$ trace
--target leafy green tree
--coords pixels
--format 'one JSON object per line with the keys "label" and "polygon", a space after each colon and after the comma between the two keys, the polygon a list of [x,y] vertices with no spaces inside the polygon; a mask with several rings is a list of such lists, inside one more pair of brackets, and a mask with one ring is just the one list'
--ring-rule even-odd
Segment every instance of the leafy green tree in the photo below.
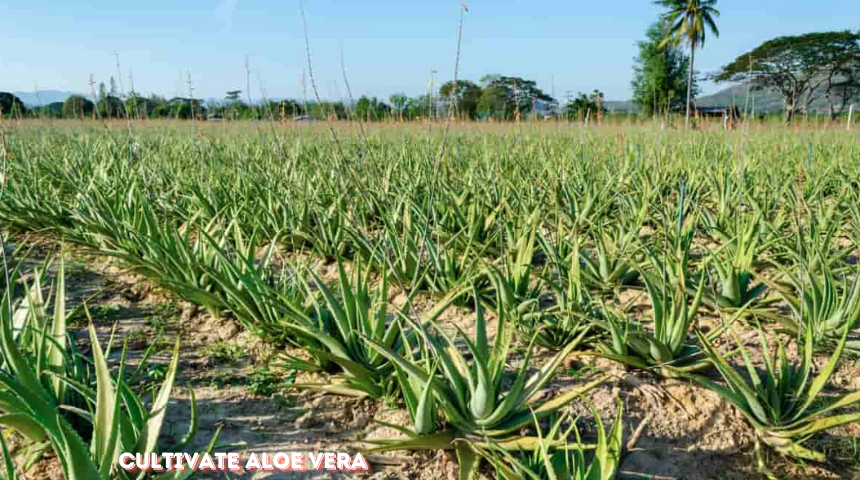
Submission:
{"label": "leafy green tree", "polygon": [[373,108],[372,102],[370,98],[366,96],[362,96],[356,103],[354,108],[355,114],[360,120],[370,121],[369,115]]}
{"label": "leafy green tree", "polygon": [[390,114],[390,107],[386,104],[375,97],[362,96],[356,103],[355,108],[355,115],[360,119],[367,121],[379,120],[387,118]]}
{"label": "leafy green tree", "polygon": [[303,114],[303,109],[300,103],[295,100],[288,99],[280,101],[278,106],[279,112],[283,112],[284,116],[288,118]]}
{"label": "leafy green tree", "polygon": [[161,118],[172,118],[172,110],[170,105],[166,102],[162,103],[157,103],[154,107],[150,112],[150,118],[158,119]]}
{"label": "leafy green tree", "polygon": [[588,115],[595,115],[599,112],[604,114],[606,110],[603,106],[603,101],[604,93],[598,90],[594,90],[590,96],[580,92],[577,97],[566,105],[568,119],[573,120],[579,120],[583,119]]}
{"label": "leafy green tree", "polygon": [[422,118],[428,118],[432,115],[433,102],[434,98],[427,94],[414,97],[409,99],[405,108],[404,118],[411,120],[414,120]]}
{"label": "leafy green tree", "polygon": [[97,106],[98,115],[102,118],[124,118],[125,106],[122,100],[118,97],[110,95],[99,98]]}
{"label": "leafy green tree", "polygon": [[[633,91],[634,101],[645,115],[652,116],[662,111],[680,112],[686,105],[682,93],[687,90],[688,74],[690,59],[680,47],[672,45],[662,46],[671,25],[666,20],[660,20],[649,27],[646,33],[646,40],[638,42],[639,55],[634,59],[634,75],[631,83]],[[698,95],[699,90],[695,75],[694,76],[691,90],[693,99]]]}
{"label": "leafy green tree", "polygon": [[584,118],[587,113],[592,106],[587,95],[581,92],[575,97],[573,101],[568,102],[566,106],[567,115],[569,120],[578,120]]}
{"label": "leafy green tree", "polygon": [[[779,37],[765,42],[751,51],[741,55],[731,63],[723,67],[713,78],[719,82],[749,82],[752,88],[758,90],[774,90],[782,96],[785,108],[785,121],[791,121],[795,113],[807,110],[813,101],[830,90],[843,88],[846,95],[855,95],[853,84],[856,80],[852,73],[860,59],[860,34],[847,31],[838,31]],[[840,87],[841,82],[849,82]]]}
{"label": "leafy green tree", "polygon": [[346,107],[342,102],[336,102],[325,101],[321,102],[310,102],[300,106],[303,113],[301,114],[320,119],[336,119],[341,120],[349,118]]}
{"label": "leafy green tree", "polygon": [[376,114],[376,118],[380,120],[389,119],[391,115],[391,106],[384,102],[385,101],[378,100],[375,106]]}
{"label": "leafy green tree", "polygon": [[714,19],[721,15],[715,7],[718,0],[656,0],[655,4],[665,7],[669,10],[663,15],[663,19],[671,24],[661,46],[687,44],[690,49],[690,57],[688,73],[686,105],[686,124],[689,125],[694,79],[695,50],[704,46],[706,35],[708,30],[718,38],[719,32]]}
{"label": "leafy green tree", "polygon": [[100,82],[98,89],[98,96],[93,100],[95,100],[97,115],[102,118],[105,114],[106,111],[109,116],[109,102],[103,105],[104,99],[108,97],[108,92],[104,82]]}
{"label": "leafy green tree", "polygon": [[166,98],[153,94],[148,98],[146,102],[142,102],[138,104],[137,111],[143,118],[170,118],[170,107]]}
{"label": "leafy green tree", "polygon": [[405,94],[401,93],[394,93],[389,97],[389,101],[390,101],[393,108],[397,113],[401,121],[404,117],[405,110],[409,101],[409,99]]}
{"label": "leafy green tree", "polygon": [[170,116],[173,118],[179,119],[204,118],[206,113],[201,101],[197,99],[193,99],[178,97],[174,97],[168,101]]}
{"label": "leafy green tree", "polygon": [[442,85],[439,92],[442,97],[449,103],[456,99],[455,105],[457,110],[456,114],[461,117],[472,119],[476,118],[478,113],[478,106],[482,94],[482,90],[480,86],[468,80],[458,80],[456,83],[456,92],[453,80]]}
{"label": "leafy green tree", "polygon": [[347,119],[347,112],[346,107],[343,102],[337,101],[339,102],[330,102],[327,108],[327,111],[332,113],[336,119]]}
{"label": "leafy green tree", "polygon": [[0,92],[0,110],[3,116],[13,118],[20,118],[25,116],[27,112],[27,109],[23,102],[16,96],[7,92]]}
{"label": "leafy green tree", "polygon": [[125,100],[125,108],[131,118],[135,119],[152,118],[157,106],[161,103],[167,103],[164,99],[153,95],[152,97],[144,97],[133,95]]}
{"label": "leafy green tree", "polygon": [[72,95],[63,102],[62,111],[62,115],[64,118],[77,119],[90,117],[92,115],[94,108],[94,103],[82,96],[78,95]]}
{"label": "leafy green tree", "polygon": [[296,100],[288,99],[278,100],[280,101],[271,100],[262,105],[262,112],[265,118],[269,118],[277,120],[285,120],[294,118],[296,116],[303,114],[302,106]]}
{"label": "leafy green tree", "polygon": [[477,111],[481,116],[514,119],[518,111],[521,116],[527,115],[532,109],[536,100],[550,103],[556,101],[537,87],[535,81],[527,80],[517,77],[510,77],[498,75],[487,75],[481,79],[483,86],[481,96],[478,102]]}
{"label": "leafy green tree", "polygon": [[832,120],[836,120],[854,101],[860,100],[860,60],[857,60],[833,72],[828,81],[828,85],[825,91],[825,96],[827,100]]}
{"label": "leafy green tree", "polygon": [[253,116],[250,107],[241,100],[241,90],[233,90],[226,92],[225,103],[219,110],[219,113],[225,118],[235,120],[252,118]]}
{"label": "leafy green tree", "polygon": [[125,116],[125,105],[116,92],[116,84],[112,76],[110,79],[110,92],[102,81],[99,85],[99,92],[96,104],[97,113],[99,117],[108,119],[113,118],[121,118]]}
{"label": "leafy green tree", "polygon": [[43,118],[61,118],[63,115],[63,110],[64,102],[54,102],[49,104],[39,107],[36,113],[38,117]]}
{"label": "leafy green tree", "polygon": [[180,102],[171,102],[171,117],[178,119],[183,119],[185,120],[190,119],[197,113],[192,109],[192,105],[187,102],[178,101]]}
{"label": "leafy green tree", "polygon": [[224,117],[233,120],[237,120],[249,117],[248,116],[248,112],[249,108],[245,103],[241,101],[237,101],[226,105],[223,110]]}
{"label": "leafy green tree", "polygon": [[479,115],[485,118],[500,118],[505,119],[509,118],[508,112],[513,112],[514,108],[507,88],[502,87],[485,82],[478,104],[478,111]]}

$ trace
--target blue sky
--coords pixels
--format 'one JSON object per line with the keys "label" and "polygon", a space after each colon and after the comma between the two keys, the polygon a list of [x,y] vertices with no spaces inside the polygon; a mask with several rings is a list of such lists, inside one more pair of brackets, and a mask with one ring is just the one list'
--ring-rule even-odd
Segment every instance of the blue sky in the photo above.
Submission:
{"label": "blue sky", "polygon": [[[106,83],[116,72],[115,52],[119,52],[124,89],[129,90],[132,77],[136,91],[171,96],[187,92],[186,78],[190,70],[197,98],[222,97],[227,90],[245,89],[244,55],[250,56],[252,97],[259,98],[261,82],[270,97],[302,97],[302,74],[306,66],[301,18],[297,0],[61,0],[0,0],[0,91],[32,91],[36,88],[86,92],[89,74]],[[567,91],[603,90],[610,99],[629,98],[632,60],[637,51],[635,44],[662,10],[647,0],[589,1],[565,0],[470,0],[464,27],[460,78],[476,80],[488,72],[536,79],[540,87],[563,98]],[[353,93],[386,96],[398,90],[414,96],[426,91],[431,69],[436,70],[438,82],[452,79],[460,1],[394,0],[361,1],[306,0],[314,71],[321,96],[332,99],[346,97],[340,66],[341,48]],[[719,4],[721,37],[709,38],[704,50],[697,53],[697,70],[708,73],[765,40],[781,35],[860,27],[860,2],[853,0],[722,0]],[[706,93],[719,88],[705,84]]]}

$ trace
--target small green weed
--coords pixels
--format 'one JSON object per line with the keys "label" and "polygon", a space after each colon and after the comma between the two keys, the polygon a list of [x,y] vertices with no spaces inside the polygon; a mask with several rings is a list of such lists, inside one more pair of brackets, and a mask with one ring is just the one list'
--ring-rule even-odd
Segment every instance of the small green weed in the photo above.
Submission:
{"label": "small green weed", "polygon": [[201,356],[213,358],[217,363],[234,363],[240,360],[246,356],[246,352],[242,346],[219,340],[220,341],[204,346],[199,352]]}

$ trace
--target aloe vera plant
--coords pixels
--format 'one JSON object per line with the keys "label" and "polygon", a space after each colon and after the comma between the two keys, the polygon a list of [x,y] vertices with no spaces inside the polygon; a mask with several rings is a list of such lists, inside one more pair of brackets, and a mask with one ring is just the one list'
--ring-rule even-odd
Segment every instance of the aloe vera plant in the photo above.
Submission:
{"label": "aloe vera plant", "polygon": [[[501,266],[487,265],[486,273],[495,288],[495,294],[487,301],[494,303],[494,307],[499,311],[505,311],[514,318],[514,322],[527,319],[529,316],[538,315],[537,311],[540,307],[541,291],[540,278],[533,278],[533,262],[537,245],[537,217],[535,212],[524,220],[523,224],[518,226],[508,224],[506,228],[507,245],[501,262]],[[472,290],[477,294],[477,288]]]}
{"label": "aloe vera plant", "polygon": [[[772,235],[776,240],[771,250],[774,260],[784,267],[801,264],[809,271],[816,271],[824,267],[839,272],[846,270],[844,262],[858,246],[850,235],[841,238],[845,221],[841,206],[841,196],[825,204],[814,204],[816,211],[792,220],[787,215],[779,216],[771,222]],[[813,208],[804,203],[799,208],[804,211]]]}
{"label": "aloe vera plant", "polygon": [[595,223],[612,205],[613,199],[612,182],[608,181],[602,184],[593,181],[592,175],[579,169],[570,183],[565,182],[558,185],[555,190],[555,197],[556,207],[563,215],[572,229],[581,232],[585,232],[590,228],[594,227]]}
{"label": "aloe vera plant", "polygon": [[830,358],[818,374],[814,376],[813,353],[815,347],[813,333],[810,326],[802,333],[800,349],[801,358],[800,363],[790,360],[782,342],[777,340],[776,354],[771,353],[771,347],[765,335],[759,330],[761,345],[760,354],[766,364],[763,373],[756,369],[747,350],[735,335],[735,340],[742,354],[749,380],[734,369],[704,335],[698,334],[704,352],[717,369],[727,386],[721,386],[705,378],[695,375],[689,377],[717,393],[737,408],[755,429],[757,445],[761,443],[784,455],[797,459],[824,463],[826,459],[824,454],[803,446],[813,435],[845,424],[860,421],[860,413],[837,413],[841,410],[860,402],[860,392],[855,392],[836,398],[823,399],[821,394],[835,370],[846,345],[847,331],[843,334]]}
{"label": "aloe vera plant", "polygon": [[280,195],[273,189],[267,188],[260,188],[253,207],[253,216],[256,220],[256,226],[270,238],[278,238],[286,248],[294,250],[310,247],[310,234],[312,221],[311,216],[313,209],[312,203],[306,198]]}
{"label": "aloe vera plant", "polygon": [[447,239],[458,238],[454,244],[458,249],[463,250],[470,248],[489,249],[495,242],[499,235],[501,218],[503,214],[504,205],[498,204],[492,204],[481,195],[470,189],[458,194],[453,191],[447,191],[443,193],[444,202],[440,202],[438,215],[442,238]]}
{"label": "aloe vera plant", "polygon": [[[143,476],[127,473],[118,468],[119,452],[155,452],[178,369],[178,340],[164,381],[147,410],[143,401],[125,381],[124,351],[116,375],[111,374],[106,358],[109,353],[102,350],[95,328],[90,323],[89,336],[92,347],[92,363],[95,374],[94,385],[82,380],[83,376],[68,376],[71,358],[65,335],[65,284],[61,279],[56,286],[56,304],[51,321],[44,317],[39,304],[31,297],[25,313],[10,310],[12,290],[6,290],[0,310],[0,347],[4,367],[0,372],[0,424],[10,427],[32,442],[47,442],[57,455],[66,478],[95,480],[108,479],[129,480]],[[191,421],[188,434],[174,449],[183,448],[193,441],[198,428],[197,406],[192,392],[191,403]],[[13,328],[14,317],[33,316],[33,326],[16,336]],[[179,480],[189,478],[194,472],[171,472],[158,477],[167,480]],[[84,399],[83,405],[68,404],[67,399],[73,390]],[[208,449],[214,446],[216,434]]]}
{"label": "aloe vera plant", "polygon": [[[220,259],[210,240],[217,236],[220,248],[226,247],[227,222],[219,217],[201,225],[195,215],[179,226],[160,221],[156,209],[145,202],[129,207],[123,197],[118,195],[109,198],[102,195],[89,200],[77,215],[78,227],[89,233],[81,235],[81,242],[95,248],[102,254],[117,258],[129,264],[133,271],[149,278],[187,300],[203,306],[216,316],[225,308],[223,300],[207,272]],[[127,194],[132,195],[135,190],[130,186]]]}
{"label": "aloe vera plant", "polygon": [[272,240],[262,251],[262,255],[258,255],[261,238],[255,234],[246,237],[235,222],[227,232],[232,233],[229,244],[222,238],[218,241],[206,232],[201,232],[207,245],[218,257],[218,261],[205,265],[204,270],[216,288],[220,302],[242,325],[245,329],[272,343],[279,345],[288,345],[296,339],[285,326],[288,320],[305,316],[310,308],[306,290],[296,278],[294,273],[285,267],[278,273],[272,264],[272,256],[277,244]]}
{"label": "aloe vera plant", "polygon": [[[545,436],[536,426],[539,436],[538,445],[531,451],[521,451],[518,456],[509,450],[492,443],[482,447],[475,445],[476,451],[494,467],[499,478],[503,480],[611,480],[616,477],[621,459],[623,444],[623,404],[619,401],[613,424],[608,431],[604,427],[600,414],[592,408],[596,426],[597,439],[595,445],[582,445],[575,419],[563,415],[553,422]],[[577,443],[571,444],[569,439],[573,435]],[[563,429],[564,423],[571,423],[567,429]]]}
{"label": "aloe vera plant", "polygon": [[603,291],[608,291],[635,282],[640,276],[640,262],[636,260],[637,247],[635,243],[638,233],[620,228],[607,227],[598,229],[594,236],[594,252],[579,254],[583,263],[582,276],[585,283]]}
{"label": "aloe vera plant", "polygon": [[[391,424],[376,420],[377,423],[387,426],[411,438],[427,437],[440,430],[439,413],[436,397],[432,390],[430,382],[423,381],[419,378],[408,374],[394,361],[392,364],[395,372],[395,380],[402,395],[406,410],[411,422],[411,427]],[[404,333],[403,337],[404,347],[401,351],[405,360],[420,369],[428,372],[431,377],[435,375],[437,366],[429,349],[417,336],[410,338]]]}
{"label": "aloe vera plant", "polygon": [[[399,313],[390,318],[388,302],[389,280],[383,268],[382,282],[374,292],[370,293],[370,270],[363,270],[360,262],[356,263],[351,282],[341,261],[338,257],[337,262],[340,299],[316,273],[310,272],[315,287],[319,290],[321,299],[310,295],[314,316],[296,317],[285,322],[285,329],[304,339],[306,351],[314,358],[314,363],[309,364],[287,356],[287,364],[300,369],[321,369],[327,363],[337,364],[343,372],[335,377],[342,383],[328,384],[302,384],[297,387],[314,388],[333,393],[382,399],[396,394],[393,365],[387,355],[372,347],[369,342],[376,342],[387,350],[396,354],[404,347],[403,335],[410,335],[403,331],[401,317],[410,309],[411,297],[401,308]],[[427,313],[425,321],[434,321],[460,293],[462,289],[450,294]]]}
{"label": "aloe vera plant", "polygon": [[565,310],[560,306],[542,311],[536,311],[521,318],[516,324],[517,333],[525,340],[533,339],[536,344],[548,349],[557,351],[574,343],[574,349],[592,340],[594,327],[584,316],[601,317],[601,312],[596,309],[583,313],[576,311]]}
{"label": "aloe vera plant", "polygon": [[[605,380],[601,377],[549,399],[540,399],[539,394],[564,359],[575,348],[574,343],[558,353],[530,377],[529,372],[534,343],[529,346],[521,366],[517,369],[513,383],[505,390],[501,381],[508,376],[506,366],[512,339],[511,316],[503,309],[499,309],[495,341],[490,345],[482,301],[476,300],[475,339],[460,331],[459,336],[467,346],[471,359],[467,359],[449,336],[440,331],[432,333],[425,326],[415,325],[431,356],[433,365],[413,362],[378,342],[371,342],[372,346],[384,355],[414,382],[413,391],[422,393],[423,401],[418,403],[425,409],[438,408],[449,427],[431,433],[409,436],[402,439],[377,439],[368,441],[380,445],[368,452],[381,452],[397,450],[442,449],[456,450],[460,463],[460,479],[473,478],[479,457],[466,440],[480,442],[487,437],[514,449],[535,446],[537,439],[515,436],[515,432],[537,420],[550,416]],[[416,413],[415,418],[427,418],[431,415],[426,411]],[[426,400],[431,392],[435,400],[435,404]]]}
{"label": "aloe vera plant", "polygon": [[[571,248],[567,259],[562,252],[566,249],[556,247],[543,237],[540,244],[548,255],[554,271],[546,280],[555,295],[556,303],[553,307],[537,311],[523,317],[516,323],[517,331],[525,341],[535,340],[537,344],[550,349],[558,350],[573,342],[583,342],[591,339],[592,324],[588,321],[588,317],[601,318],[601,313],[596,301],[592,299],[581,278],[581,265],[578,248]],[[574,243],[579,243],[575,238]]]}
{"label": "aloe vera plant", "polygon": [[314,362],[309,364],[287,356],[287,364],[302,369],[321,369],[328,364],[335,364],[344,372],[335,377],[343,382],[336,384],[317,384],[299,385],[299,387],[314,388],[334,393],[380,399],[392,393],[393,384],[393,369],[386,358],[368,346],[362,335],[366,335],[397,351],[401,350],[401,326],[398,320],[390,321],[388,313],[388,279],[384,275],[381,285],[372,296],[369,290],[369,270],[363,274],[360,262],[355,268],[352,283],[345,271],[342,261],[337,256],[338,280],[341,296],[340,300],[319,276],[311,271],[311,277],[322,298],[318,300],[311,297],[312,307],[316,316],[287,320],[284,329],[302,338]]}
{"label": "aloe vera plant", "polygon": [[[706,367],[708,363],[697,357],[698,348],[687,340],[695,321],[704,295],[705,277],[701,276],[697,286],[690,288],[688,278],[690,250],[693,238],[693,229],[683,230],[683,210],[678,220],[678,231],[671,257],[665,252],[662,261],[655,252],[649,251],[650,258],[655,267],[654,271],[642,276],[651,301],[651,318],[653,325],[650,330],[626,317],[607,315],[605,320],[592,320],[595,324],[603,328],[611,338],[600,346],[601,354],[631,367],[643,369],[654,369],[663,376],[674,377],[682,373]],[[715,339],[729,324],[725,324],[710,334]],[[683,189],[681,205],[683,209]]]}
{"label": "aloe vera plant", "polygon": [[341,196],[329,205],[315,209],[311,215],[311,229],[306,235],[311,248],[316,254],[327,261],[333,261],[338,257],[344,256],[350,247],[349,236],[347,228],[348,224],[347,213],[350,207],[345,196]]}
{"label": "aloe vera plant", "polygon": [[709,228],[720,231],[731,229],[731,225],[737,217],[736,213],[741,206],[744,190],[743,177],[739,178],[738,174],[732,168],[720,167],[714,174],[707,177],[708,182],[716,197],[713,208],[708,208],[703,211],[703,220]]}
{"label": "aloe vera plant", "polygon": [[[472,241],[459,242],[460,236],[466,233],[461,232],[448,240],[443,242],[431,235],[425,238],[423,242],[430,265],[430,271],[426,277],[427,289],[437,295],[445,295],[470,284],[479,284],[479,292],[483,297],[490,286],[490,282],[482,275],[482,256],[486,247],[479,249]],[[457,244],[462,250],[455,248]]]}
{"label": "aloe vera plant", "polygon": [[128,253],[141,258],[144,254],[139,241],[140,236],[149,236],[149,229],[158,226],[153,220],[156,216],[152,210],[152,206],[143,201],[141,193],[142,187],[136,182],[129,182],[125,184],[116,185],[109,189],[80,192],[81,201],[72,217],[72,224],[63,231],[64,237],[72,241],[94,248]]}
{"label": "aloe vera plant", "polygon": [[[8,314],[8,304],[4,310],[3,321],[8,323],[11,344],[9,349],[16,349],[28,364],[35,366],[34,374],[56,403],[75,408],[86,408],[85,400],[61,380],[62,376],[74,379],[77,383],[92,384],[90,372],[82,360],[76,344],[68,338],[66,330],[67,315],[65,303],[64,265],[59,265],[57,285],[48,293],[54,297],[44,297],[42,284],[45,272],[52,264],[46,263],[42,268],[37,269],[30,285],[21,275],[19,269],[11,274],[12,286],[21,282],[27,295],[12,302],[12,315]],[[47,437],[45,430],[37,424],[28,424],[23,416],[20,423],[33,441],[43,441]],[[9,363],[4,355],[2,365],[3,369],[13,372],[20,367]],[[74,428],[82,423],[76,418],[68,418]],[[53,314],[48,314],[48,308],[53,301],[54,307]],[[7,290],[4,294],[4,301],[11,292]],[[0,411],[5,411],[0,399]]]}
{"label": "aloe vera plant", "polygon": [[533,263],[537,248],[537,232],[539,227],[538,216],[540,211],[536,211],[521,221],[522,225],[515,225],[510,223],[506,225],[506,233],[507,243],[502,261],[502,268],[503,278],[511,291],[517,298],[528,301],[537,297],[540,293],[539,289],[532,284]]}
{"label": "aloe vera plant", "polygon": [[73,212],[73,204],[69,202],[58,202],[47,192],[57,192],[56,186],[52,184],[52,175],[44,175],[37,173],[38,169],[31,167],[30,181],[24,182],[10,182],[4,186],[8,193],[5,197],[0,215],[7,227],[19,231],[35,231],[69,230],[74,226],[70,218]]}
{"label": "aloe vera plant", "polygon": [[709,263],[715,270],[717,283],[705,298],[705,302],[714,308],[730,311],[745,307],[749,313],[767,313],[767,308],[779,299],[775,297],[766,297],[767,283],[755,281],[755,270],[761,267],[763,263],[760,257],[775,242],[763,243],[763,222],[758,214],[752,217],[742,217],[734,222],[734,235],[721,230],[715,230],[715,236],[723,243],[718,249],[711,252]]}
{"label": "aloe vera plant", "polygon": [[0,435],[0,453],[2,453],[3,459],[3,465],[0,477],[4,480],[18,480],[23,477],[19,477],[18,470],[10,453],[6,442],[4,436]]}
{"label": "aloe vera plant", "polygon": [[783,288],[778,289],[780,295],[791,307],[791,315],[779,315],[776,320],[788,333],[797,338],[804,334],[807,327],[811,330],[816,348],[820,350],[833,350],[847,331],[848,336],[845,341],[845,351],[853,355],[860,355],[860,339],[854,331],[860,324],[860,287],[857,276],[850,284],[844,280],[839,286],[832,270],[822,261],[820,274],[810,274],[801,276],[787,269],[781,271],[787,276],[793,289]]}
{"label": "aloe vera plant", "polygon": [[[641,323],[635,322],[625,314],[621,316],[605,311],[602,319],[591,319],[595,324],[601,327],[610,337],[599,345],[599,351],[605,356],[630,367],[641,369],[652,369],[664,376],[672,378],[683,372],[693,371],[709,366],[698,355],[699,351],[695,344],[688,341],[688,335],[695,322],[704,289],[704,277],[696,290],[695,297],[691,298],[676,285],[667,286],[665,281],[659,284],[650,279],[645,279],[651,299],[653,329],[647,329]],[[722,333],[722,328],[717,330],[711,335],[715,337]]]}
{"label": "aloe vera plant", "polygon": [[383,227],[380,237],[377,241],[370,240],[367,236],[358,229],[353,228],[349,231],[359,255],[370,265],[374,266],[378,271],[386,271],[399,286],[412,290],[424,289],[427,285],[427,280],[431,264],[421,257],[425,249],[424,241],[429,234],[429,227],[426,223],[422,226],[418,225],[420,216],[411,214],[407,211],[403,216],[402,225],[399,229],[393,220],[383,219]]}

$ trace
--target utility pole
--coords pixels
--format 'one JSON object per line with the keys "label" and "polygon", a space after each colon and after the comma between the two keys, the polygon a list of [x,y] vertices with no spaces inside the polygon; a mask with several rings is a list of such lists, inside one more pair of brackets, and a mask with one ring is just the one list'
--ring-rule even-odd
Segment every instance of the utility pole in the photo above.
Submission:
{"label": "utility pole", "polygon": [[438,71],[434,69],[430,69],[431,78],[429,88],[429,100],[428,111],[432,116],[432,120],[435,121],[437,116],[437,106],[434,100],[435,80],[435,76]]}
{"label": "utility pole", "polygon": [[436,75],[439,71],[431,68],[430,71],[430,82],[427,86],[427,118],[431,121],[436,120],[436,104],[433,97],[433,92],[436,88]]}
{"label": "utility pole", "polygon": [[250,89],[250,75],[251,75],[249,63],[249,56],[250,55],[246,54],[244,63],[246,74],[246,90],[248,102],[248,108],[252,109],[252,99]]}
{"label": "utility pole", "polygon": [[196,129],[196,113],[194,107],[194,89],[191,76],[190,70],[188,70],[187,75],[187,80],[190,108],[192,123],[192,127]]}
{"label": "utility pole", "polygon": [[92,74],[90,74],[89,79],[89,83],[91,90],[91,95],[93,99],[94,106],[93,111],[93,120],[97,120],[97,115],[98,99],[97,99],[94,87],[95,83],[94,79]]}
{"label": "utility pole", "polygon": [[[34,83],[34,94],[37,100],[37,103],[41,106],[42,104],[39,93],[38,84],[36,83]],[[37,110],[37,118],[39,114],[39,113]]]}
{"label": "utility pole", "polygon": [[309,116],[308,102],[307,83],[307,72],[304,68],[301,79],[302,89],[303,94],[304,110],[303,115]]}
{"label": "utility pole", "polygon": [[137,99],[137,95],[134,88],[133,72],[130,68],[129,73],[130,93],[133,103],[134,114],[137,120],[142,120],[146,112],[142,114],[140,111],[140,105]]}
{"label": "utility pole", "polygon": [[[572,90],[567,90],[566,93],[566,101],[565,110],[568,110],[570,107],[571,102],[572,104],[574,94]],[[569,124],[571,119],[569,114],[564,115],[567,119],[567,123]]]}
{"label": "utility pole", "polygon": [[125,97],[125,92],[123,83],[122,78],[120,62],[120,56],[118,51],[115,51],[115,63],[117,75],[117,80],[120,85],[120,97],[123,98]]}

